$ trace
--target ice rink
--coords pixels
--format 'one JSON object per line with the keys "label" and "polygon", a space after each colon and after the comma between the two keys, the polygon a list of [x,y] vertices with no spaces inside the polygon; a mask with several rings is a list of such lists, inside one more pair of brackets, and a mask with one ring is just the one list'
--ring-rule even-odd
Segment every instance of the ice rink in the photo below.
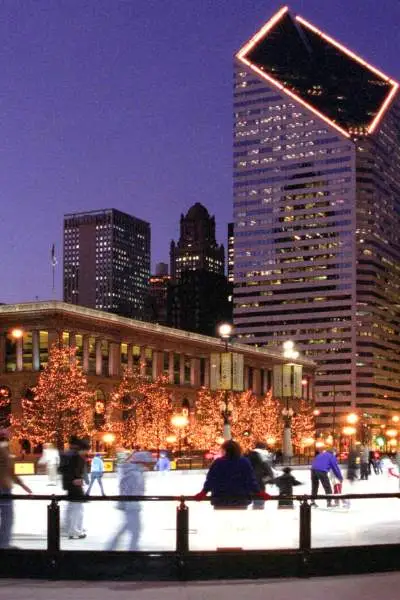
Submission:
{"label": "ice rink", "polygon": [[[239,547],[245,549],[264,549],[297,548],[299,541],[299,505],[292,511],[277,510],[277,502],[268,502],[262,511],[214,511],[208,502],[189,502],[190,550],[212,550],[225,547]],[[319,501],[319,507],[312,510],[312,547],[319,547],[400,542],[400,499],[365,500],[358,499],[353,501],[350,509],[340,508],[326,509],[325,502]],[[142,533],[138,550],[152,551],[175,550],[176,502],[145,502],[141,511]],[[124,514],[116,508],[116,503],[90,501],[85,506],[84,526],[87,532],[86,539],[72,541],[62,536],[61,549],[85,549],[102,550],[120,524]],[[15,516],[13,544],[19,548],[45,549],[46,543],[47,501],[15,501]],[[163,473],[154,472],[146,474],[146,495],[193,495],[202,488],[205,473],[198,471],[179,471]],[[343,493],[356,493],[399,492],[399,480],[383,475],[372,475],[368,481],[356,481],[353,486],[345,482]],[[35,494],[63,493],[61,487],[46,487],[46,476],[34,476],[24,478]],[[308,470],[293,470],[294,475],[305,484],[296,488],[298,494],[310,494],[310,474]],[[111,474],[104,477],[105,492],[109,495],[118,494],[117,475]],[[272,486],[267,489],[272,494],[277,494],[276,488]],[[125,550],[125,541],[121,540],[120,550]],[[99,494],[98,488],[94,487],[91,494]],[[61,508],[63,514],[66,505],[62,501]],[[19,488],[14,488],[14,493],[19,493]]]}

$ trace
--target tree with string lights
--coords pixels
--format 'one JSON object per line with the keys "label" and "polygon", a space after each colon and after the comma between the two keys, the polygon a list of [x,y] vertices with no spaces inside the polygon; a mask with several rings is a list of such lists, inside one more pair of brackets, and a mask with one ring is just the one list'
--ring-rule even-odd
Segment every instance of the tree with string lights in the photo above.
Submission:
{"label": "tree with string lights", "polygon": [[11,394],[9,388],[5,386],[0,386],[0,428],[8,427],[10,422],[11,406]]}
{"label": "tree with string lights", "polygon": [[87,381],[76,358],[76,348],[64,346],[60,344],[54,344],[49,351],[48,362],[44,370],[40,373],[37,384],[33,391],[33,398],[23,398],[21,416],[11,416],[11,423],[18,438],[28,438],[35,445],[42,443],[53,443],[61,450],[70,436],[75,435],[82,437],[91,435],[93,425],[94,393],[89,390]]}
{"label": "tree with string lights", "polygon": [[111,396],[111,400],[107,412],[107,428],[115,434],[119,445],[130,448],[136,446],[145,449],[158,449],[164,447],[166,443],[166,438],[171,434],[171,412],[170,397],[167,387],[168,379],[162,376],[153,382],[139,375],[138,371],[131,371],[127,369],[124,373],[121,382]]}
{"label": "tree with string lights", "polygon": [[298,452],[302,452],[307,445],[309,440],[313,438],[315,434],[315,419],[313,414],[313,410],[309,403],[304,398],[299,401],[298,409],[292,419],[291,426],[293,443]]}
{"label": "tree with string lights", "polygon": [[222,435],[224,426],[221,405],[224,399],[225,392],[221,391],[214,391],[208,388],[203,387],[198,391],[195,404],[195,414],[190,431],[190,437],[191,443],[196,449],[208,450],[212,449],[216,446]]}
{"label": "tree with string lights", "polygon": [[270,388],[265,395],[262,401],[263,407],[262,414],[263,412],[264,428],[264,437],[263,441],[266,441],[269,446],[280,445],[282,439],[283,427],[283,422],[281,412],[281,406],[279,401],[273,397],[272,391]]}

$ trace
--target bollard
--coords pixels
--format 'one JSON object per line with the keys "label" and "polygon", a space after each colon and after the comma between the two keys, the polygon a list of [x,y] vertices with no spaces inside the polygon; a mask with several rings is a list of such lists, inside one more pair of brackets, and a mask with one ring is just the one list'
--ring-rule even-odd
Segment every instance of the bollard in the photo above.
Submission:
{"label": "bollard", "polygon": [[176,535],[176,552],[181,555],[187,553],[189,550],[189,512],[188,508],[185,503],[185,500],[183,496],[181,496],[179,505],[177,508]]}
{"label": "bollard", "polygon": [[60,511],[58,503],[54,496],[47,508],[47,551],[53,554],[59,552],[60,548]]}
{"label": "bollard", "polygon": [[305,551],[309,551],[311,548],[311,506],[308,502],[307,496],[302,499],[300,507],[300,523],[299,542],[299,546],[300,550]]}

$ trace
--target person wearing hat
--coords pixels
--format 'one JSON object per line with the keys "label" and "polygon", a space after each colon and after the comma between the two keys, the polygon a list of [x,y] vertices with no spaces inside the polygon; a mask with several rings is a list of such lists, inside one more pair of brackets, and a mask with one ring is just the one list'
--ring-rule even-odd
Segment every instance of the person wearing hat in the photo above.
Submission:
{"label": "person wearing hat", "polygon": [[[155,460],[150,452],[140,451],[131,454],[124,463],[120,464],[120,473],[119,492],[120,496],[143,496],[145,491],[145,483],[144,472],[153,468]],[[106,549],[111,551],[116,550],[121,537],[126,533],[129,537],[128,550],[138,550],[138,542],[140,534],[140,501],[119,500],[118,507],[123,512],[124,521],[114,536],[108,544]]]}
{"label": "person wearing hat", "polygon": [[4,549],[10,547],[13,519],[13,504],[11,492],[13,484],[19,485],[23,489],[30,495],[32,491],[14,472],[14,464],[9,449],[9,440],[10,438],[9,431],[1,428],[0,433],[0,548]]}
{"label": "person wearing hat", "polygon": [[83,486],[86,470],[86,458],[90,447],[87,440],[81,440],[74,438],[71,444],[70,440],[70,450],[64,457],[62,472],[63,487],[67,493],[68,502],[65,519],[65,527],[67,535],[69,539],[82,539],[86,537],[83,527],[83,504],[85,497]]}

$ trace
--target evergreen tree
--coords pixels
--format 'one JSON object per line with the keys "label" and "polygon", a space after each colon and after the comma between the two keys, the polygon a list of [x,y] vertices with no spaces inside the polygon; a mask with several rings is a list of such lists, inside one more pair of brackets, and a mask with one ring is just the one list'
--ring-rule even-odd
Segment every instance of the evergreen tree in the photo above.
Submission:
{"label": "evergreen tree", "polygon": [[26,398],[22,400],[22,413],[20,417],[12,416],[12,425],[19,438],[27,438],[34,444],[51,442],[61,449],[72,434],[79,436],[89,436],[93,426],[94,392],[89,391],[86,379],[76,359],[76,348],[55,344],[50,348],[47,365],[44,370],[40,373],[37,385],[33,390],[34,398]]}
{"label": "evergreen tree", "polygon": [[291,426],[292,428],[292,441],[298,452],[302,452],[304,448],[307,444],[307,440],[314,437],[315,433],[315,422],[312,408],[305,399],[301,399],[299,402],[298,410],[293,417]]}

